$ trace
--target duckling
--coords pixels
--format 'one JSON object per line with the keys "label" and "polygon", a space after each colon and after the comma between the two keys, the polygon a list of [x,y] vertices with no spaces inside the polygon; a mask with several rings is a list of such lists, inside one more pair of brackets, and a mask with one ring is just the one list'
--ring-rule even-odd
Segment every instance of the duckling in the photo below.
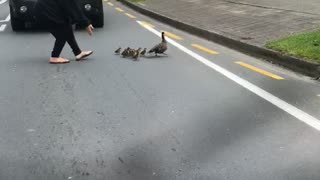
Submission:
{"label": "duckling", "polygon": [[138,49],[134,51],[134,53],[132,57],[133,57],[134,61],[137,61],[140,56],[140,54],[141,48],[138,48]]}
{"label": "duckling", "polygon": [[125,56],[127,52],[129,47],[128,47],[122,51],[121,56]]}
{"label": "duckling", "polygon": [[155,53],[156,57],[157,55],[158,54],[164,54],[164,53],[167,49],[167,42],[165,38],[165,34],[166,33],[162,32],[162,42],[153,47],[148,53]]}
{"label": "duckling", "polygon": [[119,47],[116,51],[115,49],[115,54],[120,54],[121,50],[121,47]]}
{"label": "duckling", "polygon": [[133,57],[135,53],[136,50],[134,49],[130,49],[128,55],[128,57]]}
{"label": "duckling", "polygon": [[120,54],[124,57],[127,57],[129,53],[130,47],[128,47]]}
{"label": "duckling", "polygon": [[143,48],[145,49],[140,53],[141,56],[145,56],[145,54],[147,50],[147,48]]}

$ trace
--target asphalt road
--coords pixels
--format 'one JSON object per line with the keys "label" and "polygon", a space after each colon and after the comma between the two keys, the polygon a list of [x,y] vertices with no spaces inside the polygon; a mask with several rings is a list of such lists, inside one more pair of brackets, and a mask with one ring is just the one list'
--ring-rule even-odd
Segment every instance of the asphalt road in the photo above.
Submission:
{"label": "asphalt road", "polygon": [[[1,22],[7,25],[0,34],[0,180],[61,180],[65,179],[88,180],[173,180],[218,180],[222,179],[249,180],[289,179],[294,180],[320,180],[320,141],[319,127],[320,84],[309,78],[286,70],[177,30],[138,14],[115,2],[113,7],[105,3],[105,28],[96,30],[93,37],[88,37],[84,31],[77,31],[76,35],[82,48],[95,50],[94,55],[86,61],[79,62],[73,61],[65,65],[49,65],[48,60],[54,39],[48,33],[31,30],[17,33],[12,31],[9,22]],[[170,40],[168,56],[140,58],[137,62],[114,55],[113,51],[118,47],[151,47],[161,40],[155,33],[163,30],[174,34],[184,39],[174,41]],[[197,44],[220,53],[214,55],[194,48],[190,44]],[[9,13],[6,2],[0,6],[0,20],[6,18]],[[235,63],[239,62],[261,69],[259,73]],[[129,18],[122,12],[115,11],[115,7],[119,7],[137,18]],[[62,56],[69,58],[74,58],[67,45]],[[136,20],[151,23],[155,28],[141,26]],[[280,76],[282,80],[270,78],[267,73],[261,70]]]}

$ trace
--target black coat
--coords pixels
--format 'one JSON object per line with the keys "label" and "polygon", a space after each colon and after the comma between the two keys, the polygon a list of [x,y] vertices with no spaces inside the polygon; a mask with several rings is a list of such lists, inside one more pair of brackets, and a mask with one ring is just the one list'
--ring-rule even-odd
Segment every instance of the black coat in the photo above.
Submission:
{"label": "black coat", "polygon": [[[36,17],[40,22],[44,23],[65,24],[78,24],[84,26],[88,26],[90,23],[88,19],[84,14],[80,7],[80,6],[76,1],[78,0],[38,0],[35,7]],[[45,22],[48,21],[50,22]]]}

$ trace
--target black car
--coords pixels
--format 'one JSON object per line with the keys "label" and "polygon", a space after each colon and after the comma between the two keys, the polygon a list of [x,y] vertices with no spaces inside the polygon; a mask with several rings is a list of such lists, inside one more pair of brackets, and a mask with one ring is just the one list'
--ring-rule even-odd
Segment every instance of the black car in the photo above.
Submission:
{"label": "black car", "polygon": [[[12,29],[15,31],[21,30],[25,29],[26,25],[26,22],[34,22],[34,13],[35,15],[34,8],[37,1],[38,0],[9,0],[9,1],[11,20]],[[86,15],[91,21],[94,27],[103,27],[104,25],[104,21],[103,4],[102,0],[78,0],[83,10]]]}

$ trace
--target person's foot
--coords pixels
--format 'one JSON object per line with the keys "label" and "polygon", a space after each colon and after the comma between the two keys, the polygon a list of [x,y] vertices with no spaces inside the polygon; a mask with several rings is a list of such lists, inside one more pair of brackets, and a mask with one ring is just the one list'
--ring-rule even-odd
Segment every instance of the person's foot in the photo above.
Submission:
{"label": "person's foot", "polygon": [[51,65],[52,64],[63,64],[71,62],[70,61],[70,60],[59,57],[57,58],[51,57],[49,61]]}
{"label": "person's foot", "polygon": [[89,56],[94,52],[92,51],[83,51],[78,55],[76,57],[77,62],[78,61],[83,59]]}

